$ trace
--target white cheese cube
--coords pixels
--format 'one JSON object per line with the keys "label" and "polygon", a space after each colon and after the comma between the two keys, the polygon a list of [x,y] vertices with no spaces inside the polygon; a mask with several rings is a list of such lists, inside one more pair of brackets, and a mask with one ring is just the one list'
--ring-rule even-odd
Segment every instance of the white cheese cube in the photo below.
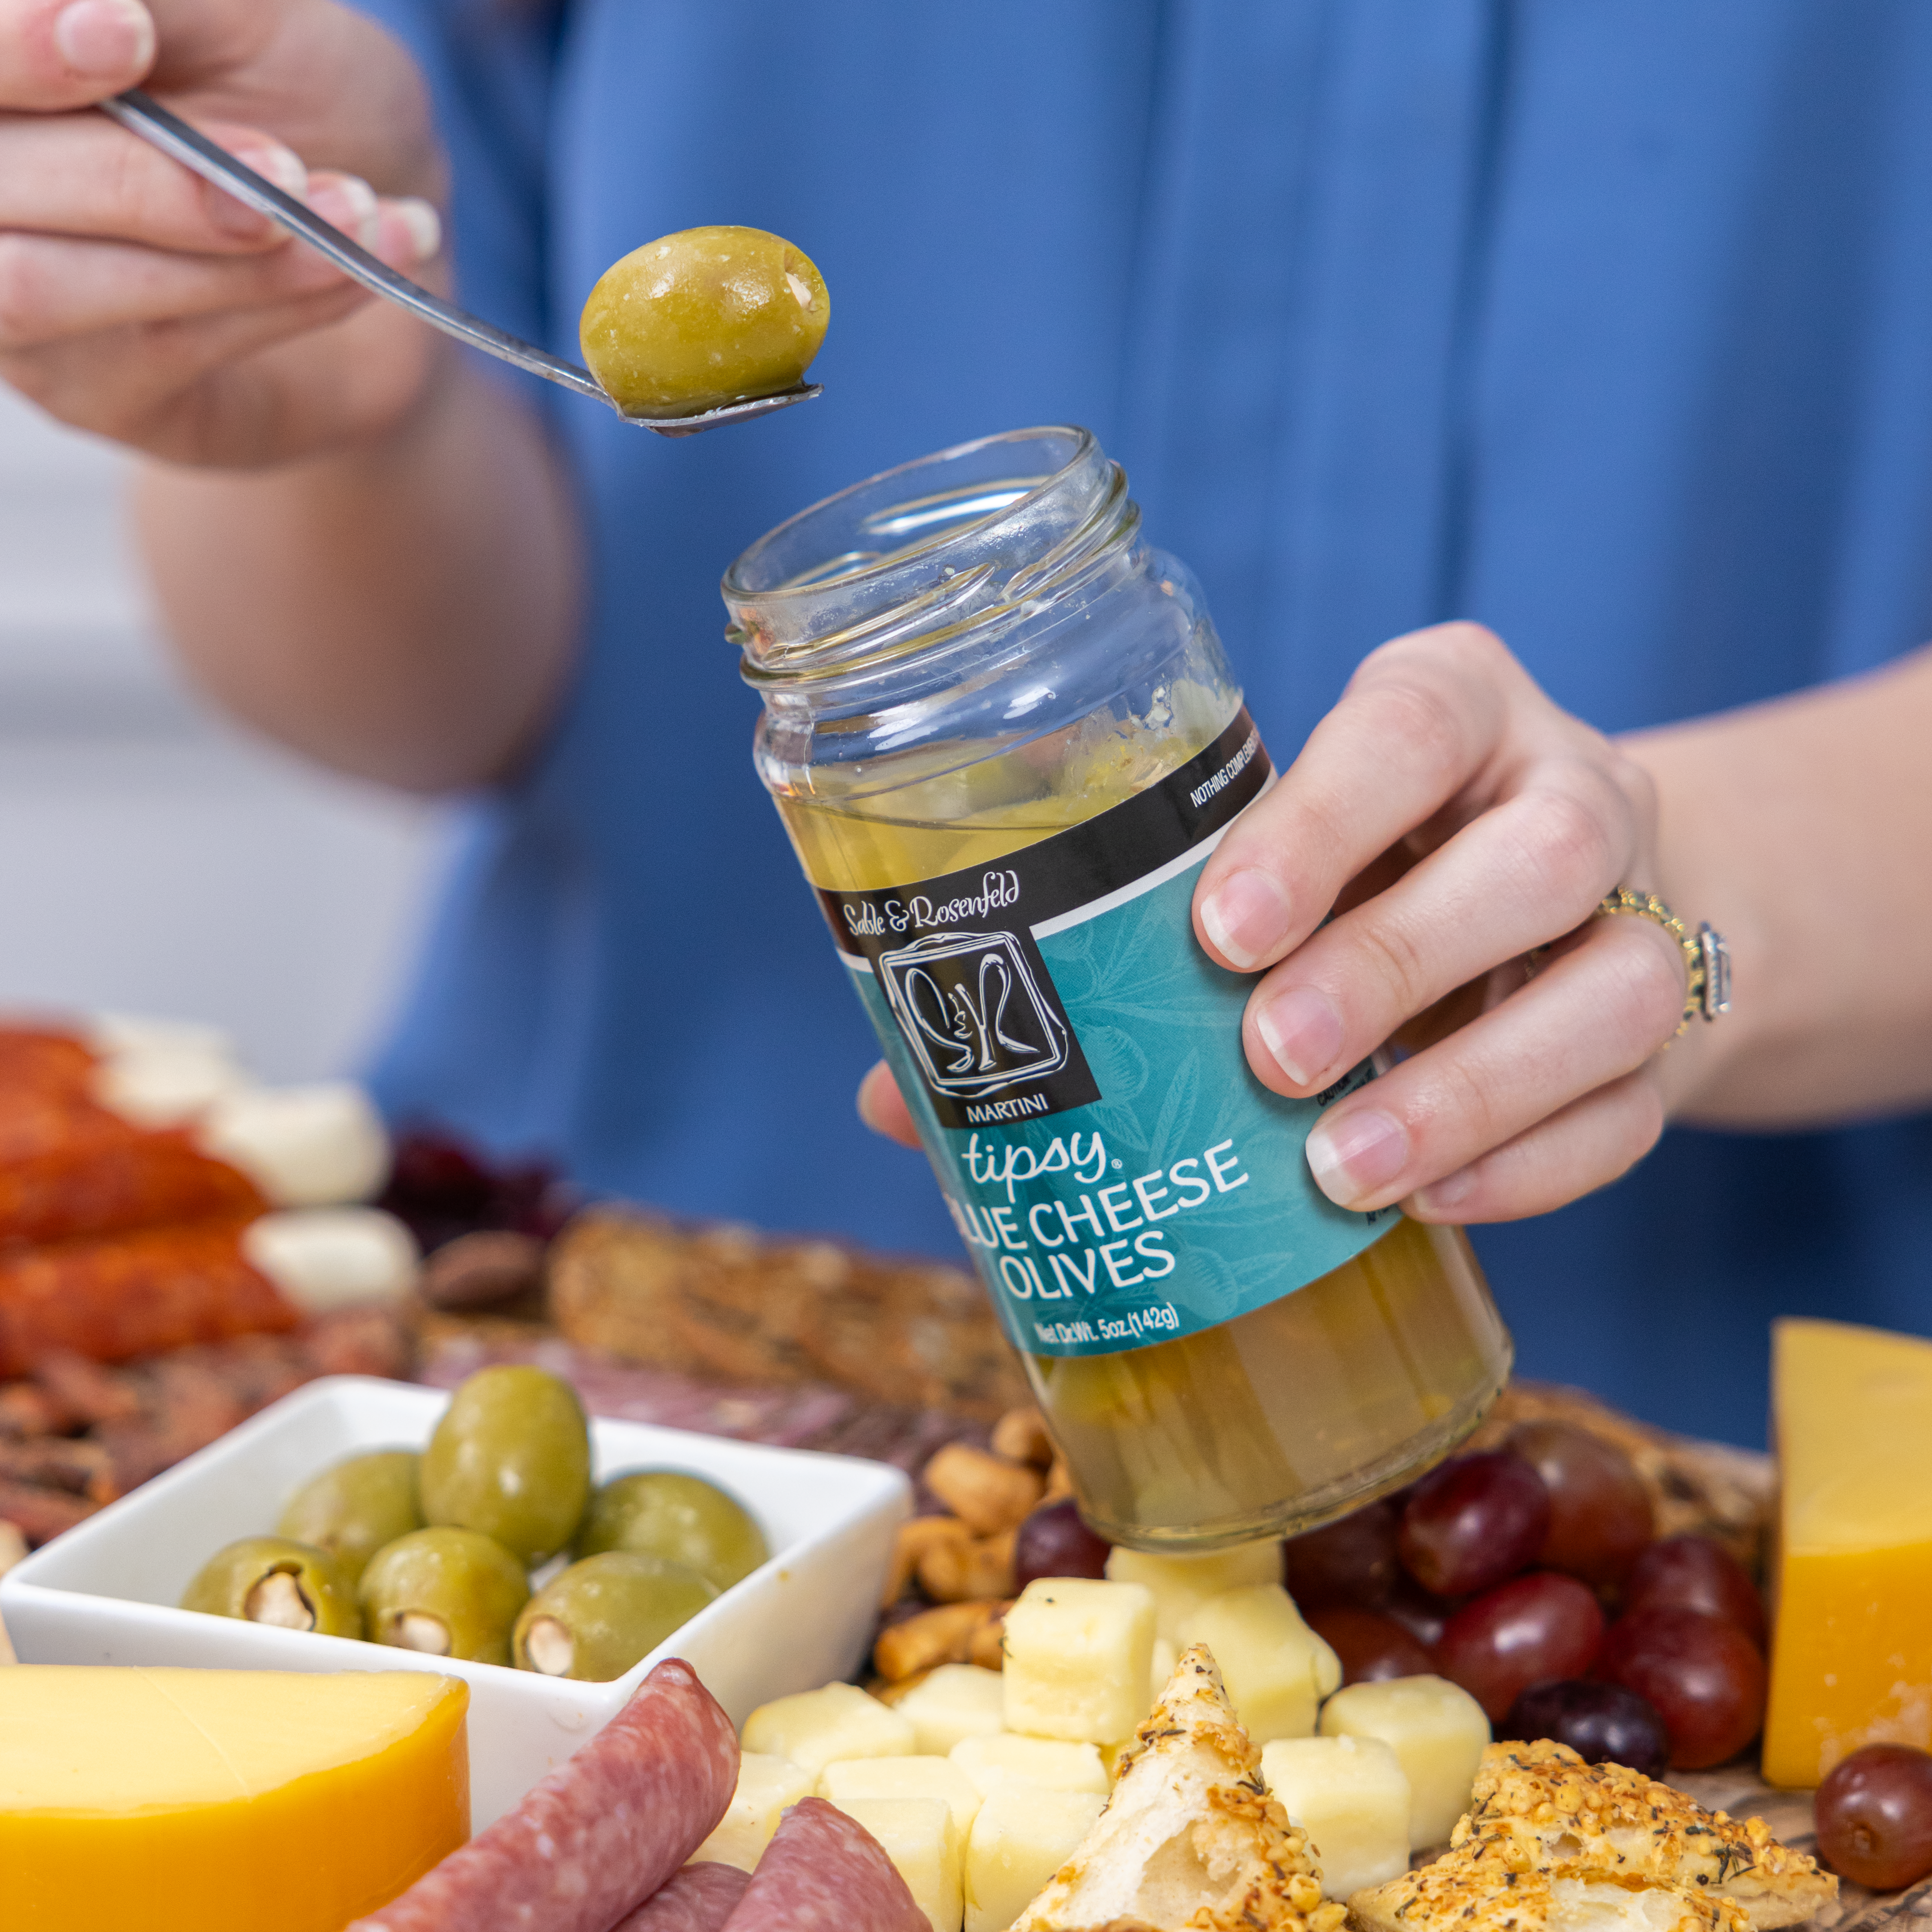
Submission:
{"label": "white cheese cube", "polygon": [[1174,1642],[1163,1636],[1156,1636],[1152,1650],[1150,1682],[1151,1701],[1156,1701],[1166,1690],[1178,1664],[1179,1654]]}
{"label": "white cheese cube", "polygon": [[1139,1585],[1086,1579],[1042,1579],[1029,1584],[1006,1614],[1004,1622],[1004,1709],[1007,1730],[1046,1738],[1105,1743],[1127,1737],[1146,1714],[1156,1621],[1151,1593]]}
{"label": "white cheese cube", "polygon": [[748,1872],[754,1868],[764,1848],[776,1831],[784,1809],[814,1792],[815,1776],[784,1758],[749,1751],[742,1754],[736,1790],[726,1813],[709,1838],[692,1855],[693,1861],[722,1862]]}
{"label": "white cheese cube", "polygon": [[938,1798],[854,1798],[838,1804],[876,1840],[904,1880],[934,1932],[961,1932],[963,1911],[961,1846],[945,1802]]}
{"label": "white cheese cube", "polygon": [[[1270,1539],[1206,1554],[1154,1554],[1116,1546],[1106,1560],[1106,1574],[1111,1580],[1141,1584],[1154,1594],[1157,1634],[1180,1647],[1180,1624],[1200,1604],[1229,1591],[1256,1585],[1282,1582],[1282,1544],[1279,1539]],[[1166,1679],[1162,1678],[1156,1689],[1165,1689]]]}
{"label": "white cheese cube", "polygon": [[1060,1742],[1003,1733],[994,1737],[964,1739],[949,1756],[986,1796],[1005,1783],[1105,1795],[1110,1786],[1100,1748],[1090,1743]]}
{"label": "white cheese cube", "polygon": [[945,1756],[915,1755],[906,1756],[834,1761],[820,1772],[817,1794],[844,1810],[850,1800],[916,1798],[938,1800],[947,1804],[952,1829],[961,1849],[982,1799],[980,1790],[964,1768]]}
{"label": "white cheese cube", "polygon": [[939,1666],[896,1702],[895,1708],[914,1723],[918,1753],[944,1755],[965,1737],[995,1735],[1006,1729],[1004,1714],[1004,1683],[1001,1672],[966,1664],[949,1664]]}
{"label": "white cheese cube", "polygon": [[826,1765],[837,1760],[910,1755],[916,1750],[916,1732],[911,1720],[854,1685],[836,1682],[814,1691],[780,1698],[757,1708],[747,1718],[741,1737],[745,1750],[786,1757],[815,1778]]}
{"label": "white cheese cube", "polygon": [[1470,1802],[1474,1775],[1491,1735],[1488,1720],[1476,1700],[1459,1687],[1432,1675],[1352,1684],[1330,1698],[1322,1711],[1320,1728],[1323,1736],[1378,1738],[1392,1748],[1408,1780],[1411,1795],[1409,1842],[1412,1850],[1444,1844]]}
{"label": "white cheese cube", "polygon": [[1105,1797],[1096,1792],[1053,1790],[1010,1782],[991,1792],[974,1820],[964,1870],[964,1932],[1006,1932],[1058,1868],[1070,1858],[1105,1808]]}
{"label": "white cheese cube", "polygon": [[1358,1890],[1385,1882],[1408,1870],[1410,1794],[1408,1779],[1392,1748],[1378,1738],[1343,1736],[1274,1740],[1262,1748],[1262,1774],[1271,1793],[1307,1834],[1318,1862],[1324,1896],[1343,1902]]}
{"label": "white cheese cube", "polygon": [[1197,1606],[1182,1622],[1181,1643],[1205,1643],[1220,1670],[1229,1701],[1255,1743],[1312,1735],[1321,1700],[1339,1685],[1342,1672],[1334,1649],[1305,1623],[1286,1590],[1277,1582],[1230,1591]]}

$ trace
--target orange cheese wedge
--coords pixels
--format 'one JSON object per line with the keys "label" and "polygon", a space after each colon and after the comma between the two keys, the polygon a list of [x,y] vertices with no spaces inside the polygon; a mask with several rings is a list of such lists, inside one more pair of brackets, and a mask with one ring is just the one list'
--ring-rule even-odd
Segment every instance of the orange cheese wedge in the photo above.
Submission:
{"label": "orange cheese wedge", "polygon": [[0,1924],[22,1932],[334,1932],[398,1894],[468,1837],[467,1686],[458,1679],[410,1671],[313,1675],[279,1672],[47,1666],[0,1670]]}
{"label": "orange cheese wedge", "polygon": [[1868,1742],[1892,1742],[1932,1747],[1932,1342],[1828,1321],[1789,1319],[1775,1324],[1774,1392],[1781,1490],[1773,1648],[1763,1757],[1763,1776],[1777,1786],[1814,1787],[1841,1758]]}

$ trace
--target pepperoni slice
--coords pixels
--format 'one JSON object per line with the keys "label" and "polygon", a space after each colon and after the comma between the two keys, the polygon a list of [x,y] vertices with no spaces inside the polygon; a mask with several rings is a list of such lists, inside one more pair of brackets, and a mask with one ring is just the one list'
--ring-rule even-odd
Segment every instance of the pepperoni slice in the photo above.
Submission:
{"label": "pepperoni slice", "polygon": [[518,1805],[380,1910],[356,1922],[349,1932],[605,1932],[664,1884],[722,1820],[735,1790],[740,1750],[731,1724],[686,1663],[670,1659],[654,1668],[629,1703],[565,1763],[537,1784]]}
{"label": "pepperoni slice", "polygon": [[930,1932],[929,1922],[882,1848],[856,1822],[824,1800],[808,1796],[788,1808],[723,1932]]}
{"label": "pepperoni slice", "polygon": [[612,1932],[721,1932],[748,1884],[750,1874],[734,1866],[707,1861],[686,1866],[676,1874],[654,1894],[612,1928]]}

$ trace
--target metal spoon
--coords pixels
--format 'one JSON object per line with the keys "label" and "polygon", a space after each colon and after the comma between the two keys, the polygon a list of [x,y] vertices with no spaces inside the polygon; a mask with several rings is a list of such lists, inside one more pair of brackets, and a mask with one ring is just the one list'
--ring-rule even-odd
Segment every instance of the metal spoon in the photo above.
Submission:
{"label": "metal spoon", "polygon": [[435,296],[378,260],[301,202],[262,177],[139,88],[100,102],[101,112],[304,241],[371,292],[414,313],[442,332],[532,374],[607,404],[627,421],[668,436],[683,436],[772,412],[820,395],[823,386],[801,382],[784,390],[680,418],[645,417],[626,412],[587,370],[508,333]]}

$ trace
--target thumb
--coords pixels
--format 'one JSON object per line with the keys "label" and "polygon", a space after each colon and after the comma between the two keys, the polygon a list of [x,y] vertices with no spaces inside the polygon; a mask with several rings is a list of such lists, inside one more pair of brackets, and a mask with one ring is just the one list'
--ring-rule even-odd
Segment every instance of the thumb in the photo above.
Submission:
{"label": "thumb", "polygon": [[140,82],[153,63],[158,44],[154,23],[142,0],[0,0],[0,107],[36,112],[82,107]]}

